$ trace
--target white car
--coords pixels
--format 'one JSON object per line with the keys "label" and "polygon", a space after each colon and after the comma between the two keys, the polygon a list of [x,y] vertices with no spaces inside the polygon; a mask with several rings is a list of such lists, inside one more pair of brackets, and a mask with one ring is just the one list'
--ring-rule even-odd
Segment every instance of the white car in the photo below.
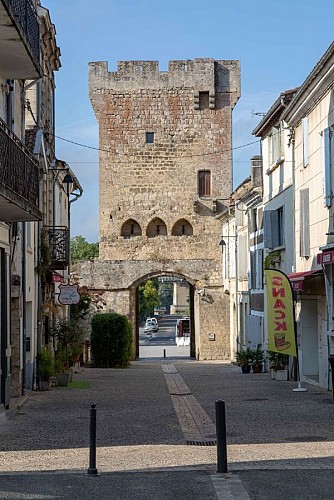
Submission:
{"label": "white car", "polygon": [[158,322],[155,320],[151,318],[148,318],[146,321],[144,329],[144,333],[148,334],[152,333],[156,333],[159,329]]}

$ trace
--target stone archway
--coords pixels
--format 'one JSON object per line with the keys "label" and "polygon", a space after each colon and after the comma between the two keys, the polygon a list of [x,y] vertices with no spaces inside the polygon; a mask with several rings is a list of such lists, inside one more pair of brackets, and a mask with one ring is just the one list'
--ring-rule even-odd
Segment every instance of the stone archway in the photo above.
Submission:
{"label": "stone archway", "polygon": [[[228,321],[229,299],[222,291],[220,282],[219,263],[211,259],[175,260],[164,261],[161,259],[154,260],[126,260],[119,261],[97,260],[93,262],[88,261],[79,263],[77,271],[80,277],[79,284],[88,288],[92,295],[95,306],[95,312],[109,312],[114,311],[127,316],[133,326],[133,337],[134,355],[138,352],[137,340],[138,332],[137,290],[140,283],[151,277],[164,275],[179,276],[185,279],[193,289],[192,298],[192,329],[194,337],[192,343],[192,355],[198,360],[208,360],[213,359],[230,360],[230,330]],[[89,332],[89,324],[86,331]]]}
{"label": "stone archway", "polygon": [[139,278],[131,287],[131,295],[133,295],[131,302],[134,302],[135,316],[133,322],[135,326],[134,336],[135,358],[140,358],[139,341],[139,286],[149,279],[164,276],[169,276],[177,278],[181,278],[185,280],[189,287],[189,305],[190,327],[190,358],[196,358],[196,330],[194,308],[194,299],[195,285],[184,276],[176,273],[171,272],[155,273],[150,273]]}

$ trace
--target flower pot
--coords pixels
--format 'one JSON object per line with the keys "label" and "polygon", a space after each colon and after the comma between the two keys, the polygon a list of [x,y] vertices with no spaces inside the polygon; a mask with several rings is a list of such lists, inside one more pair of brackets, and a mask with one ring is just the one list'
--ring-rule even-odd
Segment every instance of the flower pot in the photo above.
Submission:
{"label": "flower pot", "polygon": [[69,372],[58,373],[57,376],[58,386],[66,386],[69,384],[71,375]]}
{"label": "flower pot", "polygon": [[274,369],[272,369],[270,370],[271,374],[271,378],[274,380],[276,380],[276,370]]}
{"label": "flower pot", "polygon": [[250,365],[242,365],[241,367],[242,373],[250,373],[251,367]]}
{"label": "flower pot", "polygon": [[51,381],[49,380],[41,380],[40,383],[39,389],[42,391],[49,391],[51,387]]}
{"label": "flower pot", "polygon": [[253,364],[252,367],[253,373],[261,373],[262,371],[262,364]]}
{"label": "flower pot", "polygon": [[281,381],[287,381],[289,373],[287,369],[283,369],[285,370],[276,370],[276,380]]}

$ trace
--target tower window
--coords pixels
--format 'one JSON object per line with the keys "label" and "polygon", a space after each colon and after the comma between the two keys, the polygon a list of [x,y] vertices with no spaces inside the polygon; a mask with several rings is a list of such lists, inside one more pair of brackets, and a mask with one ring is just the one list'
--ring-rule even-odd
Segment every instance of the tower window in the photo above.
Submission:
{"label": "tower window", "polygon": [[146,132],[146,143],[149,144],[153,144],[154,142],[154,132]]}
{"label": "tower window", "polygon": [[200,110],[209,109],[209,92],[199,92],[199,108]]}
{"label": "tower window", "polygon": [[198,171],[198,195],[201,197],[211,196],[211,172],[208,170]]}

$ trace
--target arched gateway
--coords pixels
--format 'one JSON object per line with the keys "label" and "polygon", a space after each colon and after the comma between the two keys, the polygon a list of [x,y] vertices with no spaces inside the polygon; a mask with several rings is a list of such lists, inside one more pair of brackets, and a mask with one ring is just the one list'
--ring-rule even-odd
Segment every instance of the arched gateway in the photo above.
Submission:
{"label": "arched gateway", "polygon": [[[240,88],[239,62],[208,59],[196,59],[192,61],[170,61],[168,72],[159,72],[157,61],[131,61],[118,63],[118,72],[108,72],[107,62],[90,63],[90,97],[100,128],[100,256],[98,261],[82,263],[79,270],[81,282],[101,297],[103,309],[116,311],[129,317],[134,327],[134,351],[138,353],[137,289],[142,282],[153,276],[171,275],[182,277],[189,283],[191,292],[193,333],[191,352],[198,359],[230,359],[229,313],[228,297],[222,293],[220,237],[220,225],[217,215],[225,206],[232,190],[231,139],[231,112],[239,96]],[[134,221],[143,231],[125,231],[129,220]]]}

